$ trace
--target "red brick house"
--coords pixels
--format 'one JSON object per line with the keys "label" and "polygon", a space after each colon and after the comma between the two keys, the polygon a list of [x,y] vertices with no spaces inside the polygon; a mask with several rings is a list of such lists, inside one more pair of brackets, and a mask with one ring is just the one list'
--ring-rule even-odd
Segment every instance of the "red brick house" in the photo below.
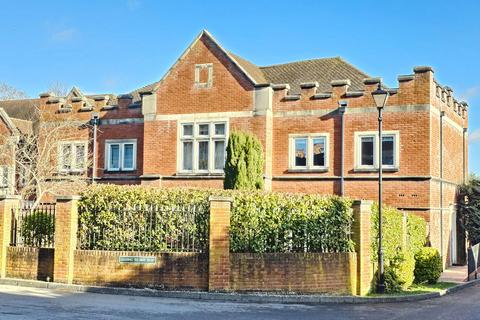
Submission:
{"label": "red brick house", "polygon": [[[35,100],[42,112],[56,119],[71,117],[86,123],[97,113],[100,119],[94,160],[97,169],[83,168],[82,156],[66,158],[68,163],[59,163],[59,170],[67,173],[75,168],[99,182],[154,185],[163,187],[182,186],[222,188],[223,170],[228,133],[236,129],[247,130],[257,135],[263,144],[265,156],[265,185],[268,190],[333,194],[343,194],[351,198],[376,199],[378,190],[378,116],[371,93],[377,88],[380,78],[373,78],[338,57],[302,61],[263,67],[257,66],[224,49],[207,31],[202,31],[161,80],[125,95],[116,96],[109,94],[89,96],[74,88],[67,97],[55,97],[47,93]],[[457,245],[455,207],[457,186],[463,182],[468,171],[466,137],[468,125],[467,103],[455,100],[452,90],[435,81],[433,68],[415,67],[412,74],[398,76],[398,88],[388,88],[390,95],[384,114],[383,158],[384,172],[384,198],[386,203],[411,213],[422,215],[428,221],[430,241],[452,264],[457,262]],[[79,130],[75,141],[59,141],[59,154],[76,152],[85,155],[85,148],[93,149],[91,127]],[[15,108],[23,108],[20,101]]]}

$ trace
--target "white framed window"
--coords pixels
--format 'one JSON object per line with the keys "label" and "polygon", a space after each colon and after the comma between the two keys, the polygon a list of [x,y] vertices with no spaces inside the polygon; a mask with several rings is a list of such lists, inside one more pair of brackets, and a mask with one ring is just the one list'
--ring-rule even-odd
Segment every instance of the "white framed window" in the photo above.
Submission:
{"label": "white framed window", "polygon": [[225,120],[219,120],[217,121],[196,121],[179,123],[178,130],[178,145],[177,170],[181,173],[223,173],[226,154],[226,148],[228,133],[228,122]]}
{"label": "white framed window", "polygon": [[1,166],[0,167],[0,189],[7,190],[5,189],[9,189],[14,186],[13,185],[13,181],[14,173],[11,166],[3,165]]}
{"label": "white framed window", "polygon": [[[355,168],[361,170],[363,169],[368,170],[373,170],[378,169],[380,160],[378,155],[379,137],[378,132],[355,132]],[[382,165],[384,169],[399,169],[399,156],[400,136],[398,131],[386,131],[382,133]]]}
{"label": "white framed window", "polygon": [[87,151],[88,145],[87,141],[60,141],[58,149],[58,168],[59,172],[67,173],[74,172],[81,172],[86,170],[87,162]]}
{"label": "white framed window", "polygon": [[213,80],[213,64],[211,63],[206,63],[204,64],[196,64],[195,67],[195,74],[194,79],[195,83],[195,87],[200,88],[209,88],[212,86]]}
{"label": "white framed window", "polygon": [[136,161],[137,139],[125,139],[123,140],[106,140],[105,145],[106,153],[106,157],[105,161],[107,170],[110,171],[132,171],[136,169]]}
{"label": "white framed window", "polygon": [[289,168],[293,170],[328,170],[329,164],[329,156],[328,152],[329,148],[329,133],[316,133],[314,134],[293,134],[289,135]]}

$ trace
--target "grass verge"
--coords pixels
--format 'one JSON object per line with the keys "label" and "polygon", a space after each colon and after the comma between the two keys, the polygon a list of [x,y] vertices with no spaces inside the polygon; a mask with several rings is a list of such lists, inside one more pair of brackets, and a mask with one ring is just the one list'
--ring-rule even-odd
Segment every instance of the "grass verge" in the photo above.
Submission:
{"label": "grass verge", "polygon": [[386,294],[371,293],[367,296],[373,297],[392,296],[401,296],[421,294],[436,292],[443,292],[449,288],[454,287],[458,283],[443,282],[439,282],[435,284],[413,284],[409,289],[398,292]]}

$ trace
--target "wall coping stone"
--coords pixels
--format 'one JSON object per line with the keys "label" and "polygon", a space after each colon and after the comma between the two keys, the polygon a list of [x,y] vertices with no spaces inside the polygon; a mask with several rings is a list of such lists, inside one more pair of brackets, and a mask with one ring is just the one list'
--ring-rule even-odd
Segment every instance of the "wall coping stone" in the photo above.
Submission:
{"label": "wall coping stone", "polygon": [[413,68],[414,73],[421,73],[430,72],[434,73],[434,69],[430,66],[417,66]]}
{"label": "wall coping stone", "polygon": [[60,195],[56,197],[56,201],[65,201],[80,200],[81,198],[81,196],[77,195]]}
{"label": "wall coping stone", "polygon": [[20,200],[22,199],[20,195],[0,195],[0,201],[5,200]]}
{"label": "wall coping stone", "polygon": [[210,196],[209,199],[210,203],[211,201],[222,202],[233,202],[233,198],[232,197],[220,196]]}
{"label": "wall coping stone", "polygon": [[348,79],[343,79],[339,80],[332,80],[331,82],[331,86],[335,87],[336,86],[345,86],[345,85],[349,86],[351,85],[351,81]]}

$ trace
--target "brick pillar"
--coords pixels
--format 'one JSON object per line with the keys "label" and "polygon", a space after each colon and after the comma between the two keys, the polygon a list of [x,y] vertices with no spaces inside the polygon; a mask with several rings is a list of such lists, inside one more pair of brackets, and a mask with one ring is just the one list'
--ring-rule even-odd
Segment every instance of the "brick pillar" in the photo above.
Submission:
{"label": "brick pillar", "polygon": [[230,218],[230,211],[232,199],[227,197],[221,197],[213,196],[208,200],[210,201],[209,240],[209,291],[228,291],[230,284],[230,257],[229,240]]}
{"label": "brick pillar", "polygon": [[6,278],[7,250],[11,240],[11,226],[12,210],[20,205],[21,196],[5,195],[0,195],[0,278]]}
{"label": "brick pillar", "polygon": [[362,201],[354,201],[352,208],[353,208],[354,219],[353,228],[353,239],[355,243],[355,249],[357,256],[357,295],[366,295],[370,289],[373,276],[373,272],[371,260],[371,242],[370,233],[371,223],[370,221],[372,201],[360,200]]}
{"label": "brick pillar", "polygon": [[55,231],[54,276],[54,281],[58,282],[71,284],[73,280],[74,254],[77,243],[78,217],[78,211],[77,209],[79,197],[77,196],[59,196],[56,198],[55,225]]}

